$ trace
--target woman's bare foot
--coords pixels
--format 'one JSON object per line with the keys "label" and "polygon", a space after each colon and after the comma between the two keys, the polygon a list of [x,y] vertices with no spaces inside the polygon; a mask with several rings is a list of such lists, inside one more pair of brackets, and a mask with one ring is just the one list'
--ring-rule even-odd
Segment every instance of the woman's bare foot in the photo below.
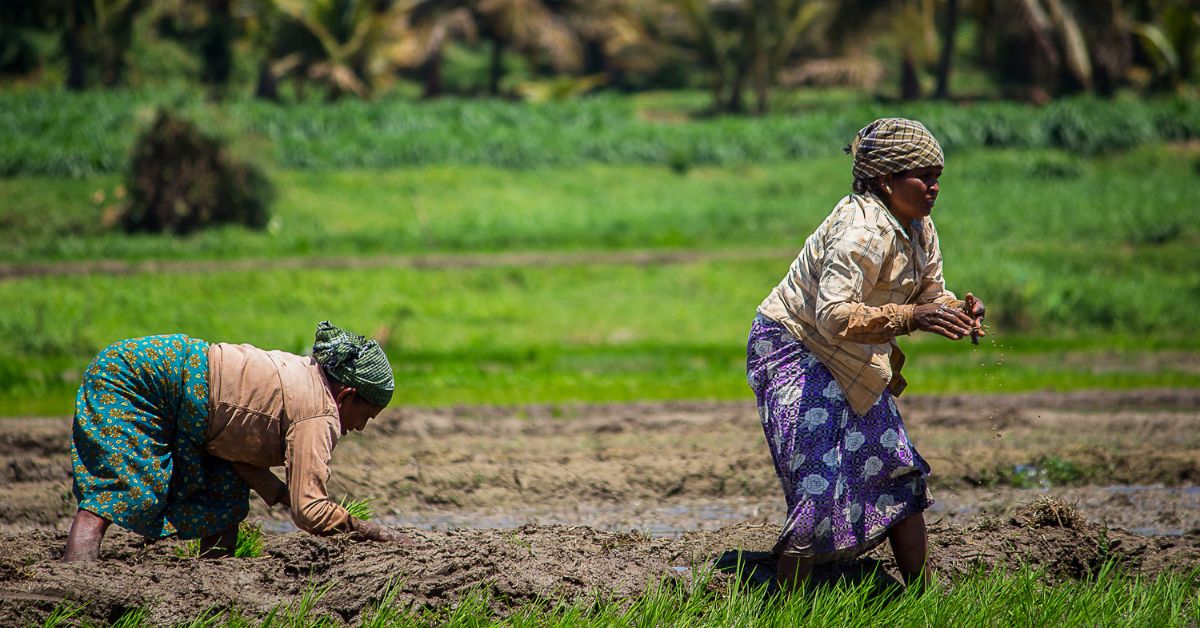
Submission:
{"label": "woman's bare foot", "polygon": [[930,583],[930,571],[926,568],[927,554],[927,538],[926,523],[922,512],[905,519],[893,526],[889,532],[888,538],[899,569],[905,581],[906,586],[914,586],[922,589]]}
{"label": "woman's bare foot", "polygon": [[101,541],[108,527],[110,522],[91,512],[80,509],[73,520],[68,536],[66,547],[62,558],[63,562],[90,561],[98,559]]}
{"label": "woman's bare foot", "polygon": [[814,565],[813,559],[795,557],[782,554],[778,557],[776,578],[782,591],[795,591],[800,587],[812,572]]}

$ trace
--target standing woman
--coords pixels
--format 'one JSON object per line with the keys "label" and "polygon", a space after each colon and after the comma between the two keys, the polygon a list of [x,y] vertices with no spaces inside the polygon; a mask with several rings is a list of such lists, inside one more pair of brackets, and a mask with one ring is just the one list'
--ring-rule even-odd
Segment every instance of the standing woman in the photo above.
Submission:
{"label": "standing woman", "polygon": [[816,564],[852,558],[888,539],[906,583],[925,582],[927,539],[923,511],[932,504],[925,484],[930,468],[910,442],[894,399],[907,385],[899,372],[905,359],[894,338],[920,329],[954,340],[982,335],[983,304],[968,293],[964,302],[945,288],[937,233],[930,218],[944,161],[940,144],[920,122],[887,117],[862,128],[846,151],[853,156],[853,193],[843,198],[808,240],[785,276],[758,307],[747,346],[748,384],[754,389],[766,439],[787,501],[787,517],[776,547],[779,582],[788,587],[804,579]]}
{"label": "standing woman", "polygon": [[[394,388],[393,372],[381,346],[326,322],[319,323],[311,357],[224,343],[212,344],[180,334],[120,340],[102,351],[87,369],[77,396],[72,436],[73,492],[80,505],[69,532],[64,561],[97,559],[102,538],[110,522],[152,540],[172,536],[199,540],[203,557],[232,556],[239,524],[247,514],[250,487],[270,506],[284,504],[298,527],[313,534],[352,532],[358,539],[406,542],[407,537],[378,524],[353,518],[326,491],[332,451],[341,435],[360,430],[390,402]],[[286,484],[269,471],[273,465],[286,468]]]}

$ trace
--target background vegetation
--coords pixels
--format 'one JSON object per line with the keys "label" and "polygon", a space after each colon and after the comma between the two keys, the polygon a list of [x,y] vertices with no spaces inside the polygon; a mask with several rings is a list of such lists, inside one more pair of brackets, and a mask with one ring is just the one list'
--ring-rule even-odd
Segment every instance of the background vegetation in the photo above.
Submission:
{"label": "background vegetation", "polygon": [[[977,348],[916,335],[905,340],[914,392],[999,391],[1122,386],[1197,385],[1200,238],[1194,192],[1200,173],[1200,106],[1194,77],[1200,13],[1186,1],[960,0],[817,1],[575,0],[310,0],[58,0],[3,4],[0,22],[0,298],[15,305],[0,310],[0,414],[68,413],[79,374],[97,351],[120,337],[173,332],[304,352],[315,321],[327,318],[382,338],[400,378],[398,399],[405,403],[512,403],[684,398],[744,399],[742,344],[755,306],[781,276],[805,237],[849,187],[848,160],[839,150],[868,120],[889,114],[921,118],[943,142],[949,159],[936,214],[952,289],[977,292],[990,305],[991,340]],[[130,207],[131,150],[161,108],[194,122],[229,158],[264,171],[260,187],[278,192],[262,231],[224,225],[185,236],[123,233],[118,226]]]}
{"label": "background vegetation", "polygon": [[[0,299],[21,304],[0,313],[0,404],[10,412],[67,413],[80,371],[100,348],[121,337],[181,331],[215,341],[245,342],[305,352],[316,320],[329,318],[382,339],[399,377],[398,401],[423,404],[607,401],[653,398],[743,398],[744,337],[755,306],[780,278],[802,240],[846,190],[846,158],[835,156],[770,164],[689,169],[603,165],[519,171],[480,166],[430,166],[413,170],[281,172],[275,227],[263,233],[231,227],[190,237],[130,236],[93,228],[99,209],[89,197],[116,181],[112,176],[74,180],[23,178],[0,181],[0,191],[12,201],[4,217],[13,228],[6,255],[26,262],[9,269],[30,273],[52,260],[70,259],[101,274],[32,275],[0,281]],[[976,150],[953,155],[936,212],[951,288],[977,291],[991,307],[992,340],[977,348],[919,335],[904,339],[914,391],[932,392],[1200,384],[1192,363],[1200,288],[1200,242],[1191,195],[1198,178],[1191,149],[1155,145],[1089,160],[1052,150]],[[108,275],[98,263],[114,259],[176,265]]]}

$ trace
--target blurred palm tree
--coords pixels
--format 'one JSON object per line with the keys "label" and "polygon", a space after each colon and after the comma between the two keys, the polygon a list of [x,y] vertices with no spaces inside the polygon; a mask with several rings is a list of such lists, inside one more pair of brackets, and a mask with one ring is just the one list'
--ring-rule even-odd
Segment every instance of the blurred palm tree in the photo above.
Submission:
{"label": "blurred palm tree", "polygon": [[589,77],[602,77],[603,83],[620,84],[625,76],[634,74],[647,75],[657,70],[668,53],[668,49],[655,35],[655,22],[662,14],[662,0],[559,0],[550,6],[561,16],[579,41],[582,49],[582,72]]}
{"label": "blurred palm tree", "polygon": [[[844,0],[837,4],[828,22],[826,34],[836,49],[843,53],[860,53],[873,42],[882,41],[898,52],[897,74],[900,97],[905,100],[921,98],[920,69],[933,63],[938,54],[937,0]],[[946,85],[941,90],[947,92],[952,53],[942,46],[939,67],[944,68]],[[947,8],[953,11],[954,21],[947,24],[956,28],[958,6],[956,1]],[[942,33],[943,37],[952,43],[954,34]]]}
{"label": "blurred palm tree", "polygon": [[249,39],[264,52],[257,91],[260,97],[277,99],[276,82],[282,79],[291,79],[299,98],[303,98],[308,85],[317,85],[323,89],[327,99],[334,100],[348,94],[366,97],[391,79],[396,62],[387,54],[397,26],[403,23],[404,5],[386,0],[241,0],[238,12]]}
{"label": "blurred palm tree", "polygon": [[779,71],[789,60],[804,37],[814,31],[821,19],[834,3],[818,0],[672,0],[671,4],[678,15],[664,18],[678,21],[681,27],[676,32],[682,36],[681,43],[693,51],[698,62],[711,73],[714,110],[738,113],[745,111],[744,93],[748,85],[753,87],[756,97],[756,110],[761,113],[769,109],[769,88],[776,83]]}
{"label": "blurred palm tree", "polygon": [[383,0],[272,0],[283,16],[275,41],[275,60],[272,66],[273,73],[279,77],[294,75],[301,77],[301,85],[310,80],[323,85],[330,100],[352,93],[361,97],[369,96],[380,81],[386,81],[394,67],[382,53],[389,27],[403,17],[403,6]]}
{"label": "blurred palm tree", "polygon": [[407,13],[401,23],[397,24],[389,39],[390,52],[401,68],[417,68],[423,84],[423,97],[428,99],[440,97],[443,92],[442,69],[445,46],[452,41],[475,41],[477,37],[475,22],[468,10],[460,8],[442,13],[417,16],[416,24],[412,12]]}
{"label": "blurred palm tree", "polygon": [[891,40],[892,47],[899,51],[900,97],[909,100],[921,97],[920,71],[937,57],[935,98],[949,97],[957,28],[964,18],[978,24],[980,59],[1000,82],[1035,100],[1043,100],[1065,92],[1092,89],[1103,95],[1111,95],[1131,65],[1132,22],[1120,0],[845,0],[839,2],[829,28],[834,39],[857,44],[872,35]]}
{"label": "blurred palm tree", "polygon": [[1043,100],[1067,92],[1092,89],[1103,95],[1111,95],[1128,70],[1132,61],[1132,38],[1133,24],[1120,0],[976,0],[977,17],[985,27],[981,29],[981,56],[1000,82],[1026,91],[1026,95],[1036,100]]}
{"label": "blurred palm tree", "polygon": [[1151,87],[1155,89],[1175,89],[1191,81],[1200,40],[1200,3],[1195,0],[1145,0],[1133,3],[1130,12],[1134,22],[1132,29],[1138,45],[1138,51],[1151,72]]}
{"label": "blurred palm tree", "polygon": [[[486,42],[490,48],[488,93],[495,96],[500,94],[505,70],[503,62],[505,51],[512,50],[531,56],[546,55],[557,71],[574,70],[580,68],[581,56],[579,41],[562,16],[554,11],[543,0],[410,0],[408,20],[413,29],[427,33],[422,36],[430,42],[427,58],[439,63],[441,47],[452,32],[474,35]],[[437,66],[428,68],[432,72],[441,72]]]}
{"label": "blurred palm tree", "polygon": [[23,65],[37,64],[28,55],[36,53],[28,39],[33,31],[57,32],[67,60],[66,88],[73,90],[84,90],[93,75],[104,86],[114,86],[122,83],[129,63],[128,55],[133,39],[134,21],[148,4],[148,0],[14,0],[0,3],[0,33],[4,39],[0,48],[7,56],[16,54]]}
{"label": "blurred palm tree", "polygon": [[234,0],[157,0],[154,7],[154,18],[159,35],[179,41],[193,50],[200,62],[200,81],[210,88],[210,94],[217,98],[223,96],[232,75],[234,54],[233,48],[238,29],[233,12]]}

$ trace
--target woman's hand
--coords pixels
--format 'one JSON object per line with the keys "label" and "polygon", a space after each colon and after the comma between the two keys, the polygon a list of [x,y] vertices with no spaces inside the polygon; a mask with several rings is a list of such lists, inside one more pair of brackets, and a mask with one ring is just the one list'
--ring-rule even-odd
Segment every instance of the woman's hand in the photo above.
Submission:
{"label": "woman's hand", "polygon": [[982,325],[982,320],[986,313],[986,308],[982,301],[969,292],[965,296],[965,301],[964,308],[967,314],[972,320],[971,340],[974,344],[978,344],[978,338],[987,334]]}
{"label": "woman's hand", "polygon": [[963,311],[945,304],[933,303],[916,306],[914,313],[915,327],[920,330],[936,333],[953,340],[958,340],[971,333],[974,324],[973,319]]}
{"label": "woman's hand", "polygon": [[358,540],[384,542],[403,544],[414,544],[415,540],[389,527],[374,522],[357,519],[352,517],[350,521],[351,530]]}

